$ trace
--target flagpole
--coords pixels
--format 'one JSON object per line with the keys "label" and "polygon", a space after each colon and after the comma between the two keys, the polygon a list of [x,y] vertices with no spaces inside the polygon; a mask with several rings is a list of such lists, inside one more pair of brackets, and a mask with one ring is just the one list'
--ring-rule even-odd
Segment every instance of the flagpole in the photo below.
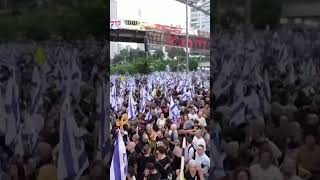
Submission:
{"label": "flagpole", "polygon": [[187,68],[187,72],[189,72],[189,45],[188,47],[189,40],[188,25],[188,6],[189,2],[190,1],[186,0],[186,54]]}
{"label": "flagpole", "polygon": [[184,171],[185,161],[184,154],[186,146],[186,139],[184,136],[182,144],[182,153],[181,160],[180,169],[180,173],[179,180],[184,180]]}

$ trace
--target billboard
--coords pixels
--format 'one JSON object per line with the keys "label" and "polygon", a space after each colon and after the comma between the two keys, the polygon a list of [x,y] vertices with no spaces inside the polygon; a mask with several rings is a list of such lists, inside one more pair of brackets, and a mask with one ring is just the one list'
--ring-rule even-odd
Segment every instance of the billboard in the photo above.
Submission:
{"label": "billboard", "polygon": [[140,21],[135,20],[131,20],[115,19],[111,19],[110,22],[110,29],[125,29],[144,30],[142,27],[141,29],[141,25]]}

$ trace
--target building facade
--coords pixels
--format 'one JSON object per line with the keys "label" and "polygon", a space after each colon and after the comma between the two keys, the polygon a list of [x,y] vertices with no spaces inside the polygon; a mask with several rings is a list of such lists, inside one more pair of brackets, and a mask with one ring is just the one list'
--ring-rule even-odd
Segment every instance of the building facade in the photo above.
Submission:
{"label": "building facade", "polygon": [[316,0],[303,0],[305,1],[299,0],[287,0],[283,2],[282,10],[282,14],[281,23],[284,24],[298,24],[310,26],[319,27],[320,21],[320,2]]}
{"label": "building facade", "polygon": [[[116,42],[110,42],[110,56],[111,62],[112,60],[116,54],[119,54],[121,48],[121,44],[120,44]],[[117,1],[115,0],[110,0],[110,18],[112,19],[116,19],[117,17]],[[106,25],[109,26],[109,24]]]}
{"label": "building facade", "polygon": [[[191,27],[194,29],[206,32],[210,32],[210,16],[207,15],[201,12],[194,8],[191,8]],[[209,10],[210,8],[210,0],[200,0],[202,5],[203,4],[206,3],[202,8],[206,10]]]}

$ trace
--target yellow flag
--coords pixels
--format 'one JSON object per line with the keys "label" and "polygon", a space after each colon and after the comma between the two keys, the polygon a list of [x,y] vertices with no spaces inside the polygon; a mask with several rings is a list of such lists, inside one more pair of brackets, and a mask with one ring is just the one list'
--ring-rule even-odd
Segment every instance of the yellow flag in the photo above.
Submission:
{"label": "yellow flag", "polygon": [[36,55],[35,59],[39,65],[40,65],[44,64],[46,60],[46,56],[45,49],[43,47],[39,47],[36,53]]}
{"label": "yellow flag", "polygon": [[121,75],[120,79],[122,83],[123,82],[125,81],[125,77]]}

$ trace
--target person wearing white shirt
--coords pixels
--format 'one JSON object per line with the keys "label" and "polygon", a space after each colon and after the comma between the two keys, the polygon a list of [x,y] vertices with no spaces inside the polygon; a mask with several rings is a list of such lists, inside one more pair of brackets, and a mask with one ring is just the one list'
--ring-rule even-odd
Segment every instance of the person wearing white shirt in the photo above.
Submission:
{"label": "person wearing white shirt", "polygon": [[249,168],[251,176],[252,176],[252,180],[284,180],[283,176],[278,167],[272,164],[273,155],[272,154],[270,151],[262,151],[260,154],[260,159],[258,164],[255,164],[253,165]]}
{"label": "person wearing white shirt", "polygon": [[203,112],[201,110],[198,114],[198,119],[197,120],[199,121],[199,125],[203,127],[206,127],[207,125],[206,120],[203,116]]}
{"label": "person wearing white shirt", "polygon": [[198,119],[199,118],[197,114],[196,113],[196,109],[195,111],[194,107],[188,115],[189,119],[192,121],[194,121]]}
{"label": "person wearing white shirt", "polygon": [[193,139],[192,142],[193,147],[198,147],[199,145],[203,145],[204,149],[205,152],[206,150],[206,143],[204,139],[201,135],[201,130],[198,130],[196,133],[196,134]]}
{"label": "person wearing white shirt", "polygon": [[162,113],[161,112],[160,117],[157,121],[157,123],[156,123],[159,128],[161,129],[165,127],[166,122],[166,118],[164,118],[164,113]]}
{"label": "person wearing white shirt", "polygon": [[197,167],[200,166],[202,167],[200,168],[202,168],[205,179],[208,179],[210,166],[210,158],[206,155],[204,150],[204,146],[200,144],[201,145],[197,146],[196,153],[195,163]]}
{"label": "person wearing white shirt", "polygon": [[189,135],[186,139],[186,143],[185,154],[184,152],[185,156],[185,162],[188,163],[191,159],[195,159],[195,150],[196,146],[195,148],[192,144],[192,139]]}

